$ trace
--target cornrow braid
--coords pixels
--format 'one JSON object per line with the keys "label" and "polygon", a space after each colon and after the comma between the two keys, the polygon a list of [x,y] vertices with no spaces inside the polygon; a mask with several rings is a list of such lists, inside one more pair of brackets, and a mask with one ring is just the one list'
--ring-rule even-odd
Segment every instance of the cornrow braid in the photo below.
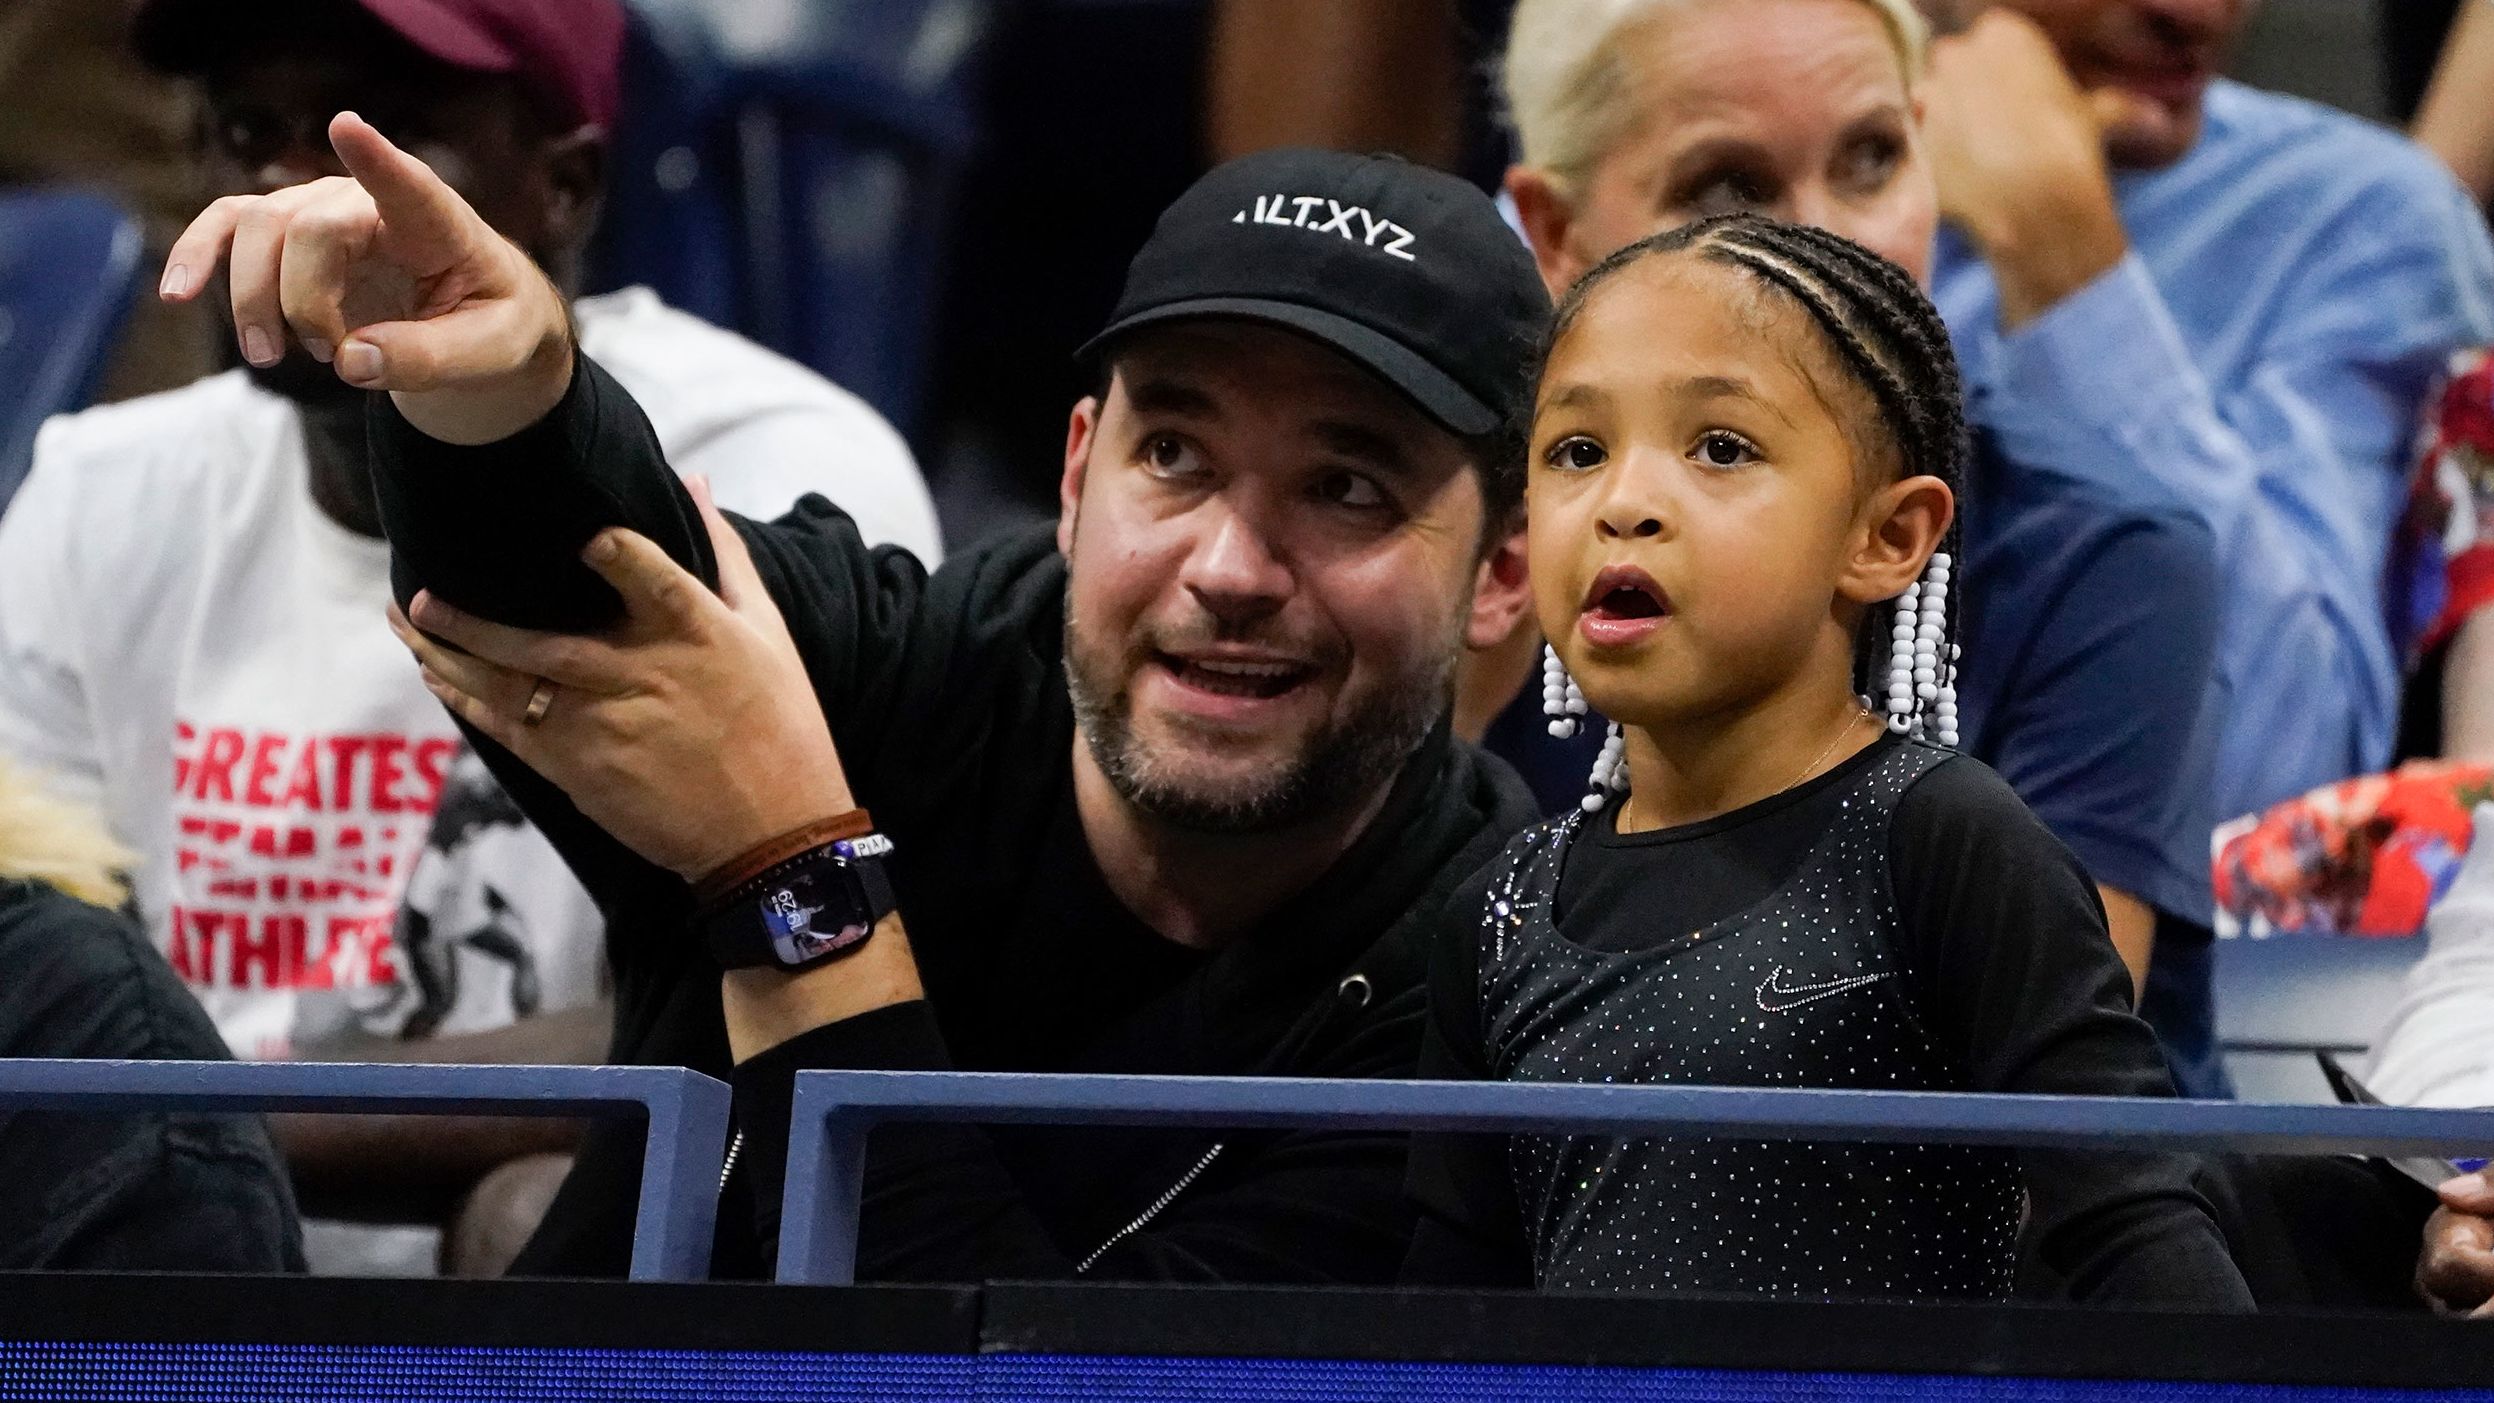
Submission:
{"label": "cornrow braid", "polygon": [[[1842,365],[1878,406],[1880,435],[1898,456],[1904,474],[1939,477],[1961,501],[1969,444],[1958,368],[1946,327],[1911,275],[1885,258],[1830,232],[1748,213],[1709,218],[1623,247],[1589,270],[1562,298],[1541,351],[1541,369],[1594,292],[1618,273],[1654,255],[1691,251],[1711,262],[1740,269],[1809,313]],[[1955,739],[1954,687],[1959,609],[1945,609],[1952,563],[1962,558],[1960,527],[1953,517],[1923,582],[1867,614],[1855,646],[1854,685],[1877,705],[1883,691],[1892,729],[1953,744]],[[1616,783],[1625,771],[1615,766],[1597,772],[1597,786]]]}

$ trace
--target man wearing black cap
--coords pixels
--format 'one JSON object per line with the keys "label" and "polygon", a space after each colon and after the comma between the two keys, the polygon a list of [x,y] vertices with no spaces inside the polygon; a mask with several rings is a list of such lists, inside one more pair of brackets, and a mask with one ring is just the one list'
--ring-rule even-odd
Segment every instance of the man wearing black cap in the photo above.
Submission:
{"label": "man wearing black cap", "polygon": [[[1103,390],[1072,410],[1057,527],[955,558],[931,576],[904,552],[867,549],[845,514],[814,498],[774,524],[718,522],[676,483],[624,393],[571,345],[541,280],[411,161],[344,116],[331,133],[359,181],[279,193],[257,210],[277,234],[234,254],[245,323],[332,341],[349,382],[400,392],[375,417],[375,468],[402,601],[429,638],[401,629],[443,696],[611,915],[620,1058],[734,1072],[742,1143],[730,1177],[720,1269],[758,1269],[774,1235],[791,1079],[803,1066],[1354,1076],[1407,1075],[1416,1063],[1426,924],[1436,903],[1532,812],[1513,776],[1447,735],[1451,667],[1464,640],[1501,634],[1525,603],[1516,522],[1528,348],[1547,309],[1530,262],[1482,195],[1454,179],[1389,160],[1279,151],[1217,169],[1164,214],[1094,355]],[[1399,1136],[893,1127],[873,1144],[860,1268],[868,1276],[1384,1280],[1408,1235]],[[633,1152],[618,1141],[587,1151],[522,1269],[620,1270],[630,1218]],[[441,268],[432,304],[348,315],[334,289],[391,260]],[[237,215],[210,211],[173,255],[214,259]],[[385,228],[403,247],[350,251]]]}
{"label": "man wearing black cap", "polygon": [[[248,327],[235,343],[245,363],[183,389],[54,421],[39,440],[31,475],[0,523],[0,750],[93,802],[140,857],[133,883],[139,914],[237,1055],[590,1061],[604,1048],[599,913],[545,842],[524,824],[496,822],[452,844],[430,815],[497,810],[454,760],[461,740],[386,631],[387,556],[365,456],[364,396],[282,328]],[[338,171],[327,120],[350,102],[431,164],[483,221],[570,290],[599,209],[604,146],[617,118],[625,14],[615,0],[147,0],[132,33],[144,59],[199,84],[198,172],[203,190],[246,201]],[[807,370],[633,289],[579,299],[572,310],[583,344],[640,399],[677,469],[710,475],[722,502],[770,516],[809,490],[839,493],[869,539],[935,548],[932,507],[904,444],[870,408]],[[527,1149],[560,1147],[566,1126],[288,1120],[289,1156],[315,1206],[427,1218]],[[197,259],[168,268],[168,280],[199,293],[216,269]],[[491,959],[472,938],[481,930],[517,934]]]}

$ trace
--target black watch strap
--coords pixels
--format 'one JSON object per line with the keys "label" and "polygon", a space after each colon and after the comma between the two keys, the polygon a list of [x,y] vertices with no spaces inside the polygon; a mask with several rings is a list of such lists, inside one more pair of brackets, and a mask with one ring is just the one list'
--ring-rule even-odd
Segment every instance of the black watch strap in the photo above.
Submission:
{"label": "black watch strap", "polygon": [[851,952],[870,938],[877,923],[897,907],[882,860],[893,849],[891,841],[877,833],[823,844],[772,866],[703,909],[696,919],[707,946],[722,968],[774,967],[785,970],[804,970]]}

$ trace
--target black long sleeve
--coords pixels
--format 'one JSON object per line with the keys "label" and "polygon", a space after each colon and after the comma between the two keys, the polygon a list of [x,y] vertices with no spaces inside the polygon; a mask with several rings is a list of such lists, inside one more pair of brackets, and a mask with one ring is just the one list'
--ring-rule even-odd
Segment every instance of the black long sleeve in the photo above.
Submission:
{"label": "black long sleeve", "polygon": [[[2152,1033],[2129,1013],[2127,976],[2108,940],[2094,889],[2074,860],[1987,768],[1962,758],[1938,764],[1898,800],[1888,832],[1888,883],[1897,909],[1895,955],[1923,1029],[1969,1090],[2045,1094],[2170,1096],[2171,1089]],[[1619,837],[1598,819],[1574,839],[1557,896],[1560,926],[1580,949],[1634,952],[1756,907],[1791,877],[1892,742],[1883,741],[1813,783],[1726,817],[1670,833]],[[2199,1163],[2191,1156],[2038,1152],[2019,1157],[2034,1206],[2026,1241],[2068,1294],[2084,1301],[2244,1309],[2252,1302],[2192,1177]],[[1411,1187],[1423,1215],[1407,1279],[1466,1284],[1529,1284],[1532,1259],[1504,1138],[1429,1135],[1415,1141]],[[1496,1075],[1486,1055],[1479,945],[1484,906],[1495,872],[1482,872],[1453,905],[1435,945],[1424,1074],[1469,1078]],[[1721,994],[1745,1002],[1746,987]]]}
{"label": "black long sleeve", "polygon": [[[1891,836],[1891,874],[1899,909],[1899,951],[1934,1036],[1964,1069],[1970,1090],[2055,1095],[2168,1097],[2173,1089],[2154,1034],[2130,1012],[2130,979],[2105,933],[2100,901],[2086,873],[1995,774],[1970,760],[1935,768],[1900,802]],[[2027,1241],[2076,1299],[2098,1304],[2179,1304],[2203,1308],[2250,1309],[2252,1300],[2193,1179],[2199,1161],[2191,1155],[2032,1151],[2021,1154],[2032,1206]]]}
{"label": "black long sleeve", "polygon": [[[732,1070],[721,1020],[718,970],[687,931],[685,885],[622,849],[504,751],[479,747],[524,811],[545,831],[605,911],[617,992],[616,1061],[687,1066],[736,1081],[745,1147],[723,1214],[720,1262],[755,1267],[774,1247],[790,1082],[799,1067],[1408,1076],[1417,1054],[1422,961],[1414,911],[1439,899],[1531,811],[1512,773],[1438,734],[1413,759],[1369,834],[1327,875],[1230,948],[1204,955],[1163,941],[1114,900],[1090,853],[1071,794],[1075,723],[1063,679],[1064,563],[1046,532],[1018,535],[954,557],[932,575],[902,550],[866,547],[845,514],[812,496],[775,523],[734,522],[795,640],[856,795],[896,845],[888,863],[927,999],[815,1030]],[[1379,1280],[1390,1276],[1408,1235],[1403,1137],[1370,1135],[1215,1137],[1178,1132],[892,1127],[872,1143],[861,1267],[869,1275],[951,1279],[1065,1275],[1118,1229],[1146,1213],[1219,1137],[1222,1148],[1177,1197],[1099,1258],[1093,1274],[1128,1278]],[[401,599],[422,586],[483,617],[541,627],[593,627],[610,607],[573,558],[597,528],[631,526],[710,579],[699,523],[628,397],[588,360],[548,418],[504,444],[462,449],[424,438],[385,406],[373,418],[374,461]],[[520,1266],[538,1272],[620,1271],[637,1173],[631,1135],[597,1133]],[[1336,998],[1355,973],[1374,1000]]]}

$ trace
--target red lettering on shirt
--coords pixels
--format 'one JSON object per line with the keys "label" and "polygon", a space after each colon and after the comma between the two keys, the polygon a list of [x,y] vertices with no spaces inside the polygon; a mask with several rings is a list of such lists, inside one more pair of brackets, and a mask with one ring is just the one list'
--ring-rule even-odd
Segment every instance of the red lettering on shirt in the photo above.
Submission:
{"label": "red lettering on shirt", "polygon": [[341,809],[354,808],[355,780],[355,760],[367,747],[366,737],[339,734],[328,739],[333,756],[333,782],[331,790],[335,807]]}
{"label": "red lettering on shirt", "polygon": [[215,799],[230,802],[234,799],[231,771],[244,752],[244,738],[238,730],[219,728],[209,733],[195,772],[195,785],[191,793],[193,798],[202,800]]}
{"label": "red lettering on shirt", "polygon": [[323,807],[319,778],[320,743],[315,739],[306,742],[299,750],[293,776],[278,801],[280,807],[318,813]]}
{"label": "red lettering on shirt", "polygon": [[284,978],[282,943],[277,922],[274,917],[262,917],[259,921],[241,920],[233,940],[231,984],[237,987],[262,989],[287,987],[290,981]]}
{"label": "red lettering on shirt", "polygon": [[173,789],[176,794],[186,791],[189,787],[194,762],[189,750],[196,735],[195,728],[188,723],[177,721],[175,727],[175,766]]}
{"label": "red lettering on shirt", "polygon": [[244,801],[255,807],[275,807],[278,801],[268,788],[268,782],[278,776],[280,765],[277,757],[289,743],[284,735],[264,732],[257,737],[251,748]]}
{"label": "red lettering on shirt", "polygon": [[370,800],[370,808],[376,813],[396,813],[404,811],[406,806],[395,792],[395,787],[404,776],[402,762],[408,748],[405,737],[384,734],[372,738],[374,754]]}
{"label": "red lettering on shirt", "polygon": [[246,990],[322,989],[392,984],[403,978],[394,935],[404,884],[428,832],[460,743],[448,737],[376,731],[307,735],[193,718],[174,723],[174,889],[168,917],[167,954],[179,975],[194,986]]}
{"label": "red lettering on shirt", "polygon": [[413,751],[416,766],[420,797],[409,806],[419,812],[430,813],[437,809],[447,779],[448,769],[459,743],[453,739],[437,737],[418,742]]}

